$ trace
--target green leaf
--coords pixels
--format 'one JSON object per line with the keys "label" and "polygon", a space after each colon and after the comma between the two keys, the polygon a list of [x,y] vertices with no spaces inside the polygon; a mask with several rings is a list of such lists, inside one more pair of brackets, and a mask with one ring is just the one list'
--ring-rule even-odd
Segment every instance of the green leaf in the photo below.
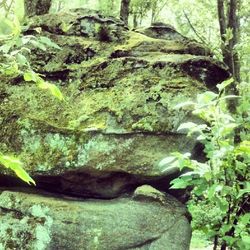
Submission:
{"label": "green leaf", "polygon": [[[231,236],[225,236],[221,238],[224,240],[231,246],[237,241],[237,239]],[[224,234],[224,230],[222,233]]]}
{"label": "green leaf", "polygon": [[40,36],[39,41],[40,39],[40,42],[50,47],[55,48],[61,50],[62,48],[60,47],[49,38],[44,36]]}
{"label": "green leaf", "polygon": [[44,51],[46,51],[47,50],[43,43],[39,42],[40,41],[31,40],[30,43],[34,46]]}
{"label": "green leaf", "polygon": [[166,157],[161,160],[158,164],[159,169],[160,168],[163,168],[168,165],[174,163],[172,162],[176,161],[176,157],[174,156],[168,156],[170,157]]}
{"label": "green leaf", "polygon": [[17,17],[18,16],[14,16],[12,20],[10,21],[12,21],[13,29],[13,33],[15,37],[19,37],[21,32],[22,32],[21,27],[21,25]]}
{"label": "green leaf", "polygon": [[178,127],[177,131],[184,130],[189,130],[197,127],[198,125],[196,123],[190,122],[186,122],[188,123],[183,123]]}
{"label": "green leaf", "polygon": [[235,81],[233,80],[235,79],[231,78],[227,80],[222,82],[221,84],[217,84],[216,86],[220,92]]}
{"label": "green leaf", "polygon": [[216,190],[217,184],[213,184],[212,186],[208,188],[207,193],[209,201],[210,200],[212,200],[216,192]]}
{"label": "green leaf", "polygon": [[9,44],[5,44],[1,46],[0,47],[0,51],[1,51],[6,54],[9,53],[10,50],[12,46]]}
{"label": "green leaf", "polygon": [[224,198],[220,197],[216,197],[216,199],[215,199],[217,204],[218,204],[219,207],[222,212],[225,213],[228,211],[228,203]]}
{"label": "green leaf", "polygon": [[12,168],[12,169],[20,179],[21,179],[30,185],[32,185],[30,184],[36,185],[35,182],[23,168],[22,165],[18,165]]}
{"label": "green leaf", "polygon": [[222,226],[220,230],[221,233],[224,234],[230,230],[231,229],[231,225],[226,224],[222,225]]}
{"label": "green leaf", "polygon": [[250,183],[247,183],[246,186],[247,187],[240,190],[239,191],[237,196],[237,200],[238,199],[246,194],[250,194]]}
{"label": "green leaf", "polygon": [[163,159],[158,163],[157,168],[160,169],[161,173],[167,174],[167,175],[175,173],[179,171],[178,160],[173,156],[169,156],[171,157],[167,157]]}
{"label": "green leaf", "polygon": [[244,235],[243,237],[242,235],[242,240],[246,247],[249,247],[250,245],[250,236],[248,235]]}
{"label": "green leaf", "polygon": [[34,71],[29,71],[25,72],[23,76],[25,81],[29,81],[27,82],[32,81],[37,82],[38,76]]}
{"label": "green leaf", "polygon": [[193,191],[194,194],[198,196],[203,196],[204,192],[206,192],[207,188],[208,190],[209,185],[202,179],[197,179],[193,181],[193,186],[195,187]]}
{"label": "green leaf", "polygon": [[63,21],[60,25],[60,27],[64,33],[67,33],[73,25],[74,24],[70,24],[68,25],[64,22]]}
{"label": "green leaf", "polygon": [[23,168],[23,165],[21,161],[17,158],[11,156],[1,155],[0,156],[0,164],[6,167],[7,168],[9,168],[15,172],[18,177],[30,185],[32,184],[35,185],[35,182]]}
{"label": "green leaf", "polygon": [[55,85],[42,80],[40,80],[38,84],[38,87],[42,89],[46,89],[50,91],[52,95],[53,95],[60,100],[63,100],[64,99],[63,95],[58,87]]}
{"label": "green leaf", "polygon": [[1,15],[0,22],[0,40],[1,38],[5,39],[4,38],[6,39],[9,35],[10,37],[13,36],[15,33],[15,29],[13,21],[8,19],[9,18],[3,17],[5,15]]}
{"label": "green leaf", "polygon": [[188,131],[187,136],[190,136],[196,133],[197,134],[203,134],[203,131],[206,131],[208,127],[206,124],[199,124],[199,125],[195,123],[192,122],[182,123],[178,128],[177,131],[183,130],[187,130]]}
{"label": "green leaf", "polygon": [[224,123],[218,131],[218,135],[222,137],[227,135],[233,132],[234,130],[238,125],[239,124],[233,123],[226,123],[225,125]]}
{"label": "green leaf", "polygon": [[184,177],[180,177],[175,179],[170,182],[171,186],[170,189],[184,189],[192,184],[189,182],[193,179],[192,178],[191,176],[186,176]]}
{"label": "green leaf", "polygon": [[29,64],[26,57],[19,53],[16,55],[16,56],[18,64],[22,66],[27,65]]}
{"label": "green leaf", "polygon": [[250,213],[247,213],[243,215],[240,217],[240,222],[244,224],[245,225],[246,225],[250,224]]}
{"label": "green leaf", "polygon": [[245,141],[247,140],[243,141],[242,141],[238,147],[236,148],[236,152],[237,154],[241,153],[250,154],[250,141]]}
{"label": "green leaf", "polygon": [[212,101],[218,97],[218,95],[213,92],[209,91],[207,91],[201,94],[197,95],[197,103],[200,105],[206,105],[211,103],[211,101]]}
{"label": "green leaf", "polygon": [[22,46],[23,45],[24,45],[28,43],[29,42],[31,41],[29,40],[33,39],[31,38],[36,39],[35,36],[29,35],[21,37]]}

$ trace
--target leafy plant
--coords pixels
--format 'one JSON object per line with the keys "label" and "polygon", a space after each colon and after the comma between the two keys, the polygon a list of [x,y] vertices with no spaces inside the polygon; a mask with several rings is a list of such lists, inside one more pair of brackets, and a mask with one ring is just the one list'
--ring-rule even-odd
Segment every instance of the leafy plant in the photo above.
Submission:
{"label": "leafy plant", "polygon": [[35,185],[35,182],[24,169],[23,167],[23,163],[17,158],[12,156],[8,156],[6,155],[0,154],[0,165],[2,165],[5,167],[10,169],[15,172],[16,175],[21,179],[26,182],[26,183]]}
{"label": "leafy plant", "polygon": [[[61,49],[57,44],[52,41],[47,37],[43,36],[36,37],[32,35],[22,35],[21,32],[22,28],[17,18],[13,17],[13,20],[11,20],[4,18],[1,24],[4,30],[9,30],[8,34],[0,34],[0,44],[3,44],[0,47],[0,76],[3,78],[12,78],[22,75],[25,81],[32,81],[36,83],[39,88],[49,90],[51,93],[53,95],[60,100],[63,100],[63,96],[59,88],[55,85],[51,83],[44,81],[41,75],[37,73],[33,70],[27,57],[31,53],[30,46],[46,51],[47,47],[51,47],[55,49]],[[37,30],[38,34],[41,31]]]}
{"label": "leafy plant", "polygon": [[[227,86],[231,84],[232,80],[228,80],[217,86],[219,90],[219,95],[212,92],[206,92],[197,96],[196,102],[188,102],[180,104],[177,108],[186,108],[191,109],[193,113],[204,121],[203,125],[190,122],[181,124],[178,130],[188,130],[188,136],[196,136],[198,140],[204,145],[204,151],[206,155],[204,162],[199,162],[191,158],[191,154],[187,153],[183,154],[176,152],[164,160],[167,164],[161,166],[163,171],[169,168],[178,167],[182,170],[187,169],[180,177],[172,181],[172,189],[182,189],[189,186],[193,187],[191,204],[198,205],[202,203],[208,205],[213,208],[219,209],[217,216],[209,217],[207,225],[199,228],[214,239],[214,246],[221,244],[221,249],[225,249],[226,245],[238,249],[247,249],[250,244],[250,215],[249,211],[250,205],[250,175],[249,171],[250,163],[250,140],[249,135],[250,125],[250,116],[249,105],[250,101],[249,90],[244,89],[241,96],[223,96],[223,92]],[[239,98],[240,102],[237,114],[233,115],[227,110],[227,100],[233,98]],[[190,209],[191,214],[193,209]]]}
{"label": "leafy plant", "polygon": [[[54,96],[60,100],[63,100],[63,95],[60,90],[57,86],[44,80],[43,80],[42,76],[34,71],[31,66],[27,56],[31,53],[31,51],[28,45],[35,47],[42,50],[46,50],[48,46],[57,49],[61,49],[58,45],[53,42],[48,38],[43,36],[37,37],[30,35],[22,35],[21,32],[22,28],[17,18],[13,15],[12,19],[5,18],[1,18],[0,29],[0,77],[6,80],[21,76],[23,76],[24,81],[31,81],[36,83],[39,88],[47,90]],[[1,165],[9,169],[13,170],[18,177],[29,184],[35,184],[35,182],[23,168],[23,163],[17,158],[9,155],[5,155],[0,152],[0,165]]]}

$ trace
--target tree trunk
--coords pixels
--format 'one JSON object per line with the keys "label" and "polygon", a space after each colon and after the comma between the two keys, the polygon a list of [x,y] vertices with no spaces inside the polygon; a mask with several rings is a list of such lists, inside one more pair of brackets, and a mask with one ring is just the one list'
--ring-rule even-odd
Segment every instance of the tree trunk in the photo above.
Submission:
{"label": "tree trunk", "polygon": [[[228,89],[227,94],[238,95],[237,85],[240,81],[240,63],[238,54],[235,47],[239,41],[239,18],[237,14],[239,10],[240,6],[240,0],[229,0],[229,2],[224,0],[217,0],[217,6],[219,22],[220,29],[221,43],[221,47],[223,58],[223,62],[228,66],[229,70],[233,77],[235,82]],[[228,104],[230,111],[235,112],[237,104],[237,99],[231,99]],[[230,30],[232,32],[232,36],[228,41],[226,35]]]}
{"label": "tree trunk", "polygon": [[151,11],[152,9],[151,20],[151,26],[156,20],[156,14],[157,6],[157,2],[154,2],[152,5],[152,7]]}
{"label": "tree trunk", "polygon": [[155,13],[155,9],[152,8],[151,21],[151,26],[155,21],[155,15],[156,17]]}
{"label": "tree trunk", "polygon": [[124,21],[125,25],[129,26],[128,25],[129,10],[130,0],[123,0],[121,1],[120,12],[120,19],[122,19]]}
{"label": "tree trunk", "polygon": [[48,13],[51,6],[51,0],[24,0],[25,15],[29,17],[36,15],[42,15]]}
{"label": "tree trunk", "polygon": [[137,28],[138,27],[137,14],[138,13],[133,13],[133,28]]}
{"label": "tree trunk", "polygon": [[[228,12],[227,10],[227,15],[225,15],[225,0],[217,0],[218,14],[220,29],[221,40],[222,42],[221,47],[223,56],[223,60],[226,65],[228,66],[231,73],[235,80],[238,82],[240,81],[240,70],[239,72],[240,67],[238,55],[236,51],[235,50],[235,46],[239,41],[239,20],[237,14],[237,12],[239,8],[239,0],[230,0],[228,7],[227,5]],[[228,30],[232,30],[232,38],[228,41],[226,41],[226,34]]]}
{"label": "tree trunk", "polygon": [[232,30],[233,37],[232,38],[229,42],[229,49],[231,53],[230,56],[230,60],[231,66],[230,64],[232,75],[233,73],[234,79],[238,82],[240,82],[240,66],[239,57],[237,52],[235,49],[235,47],[239,41],[239,19],[238,14],[240,1],[238,0],[230,0],[229,10],[228,19],[228,28]]}

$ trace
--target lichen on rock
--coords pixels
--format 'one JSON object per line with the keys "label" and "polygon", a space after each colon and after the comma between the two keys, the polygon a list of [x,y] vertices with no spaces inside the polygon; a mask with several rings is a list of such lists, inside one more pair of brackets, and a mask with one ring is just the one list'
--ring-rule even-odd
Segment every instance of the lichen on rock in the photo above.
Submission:
{"label": "lichen on rock", "polygon": [[[21,77],[0,83],[1,140],[0,147],[1,152],[18,155],[26,164],[26,168],[36,179],[39,187],[52,187],[56,178],[56,190],[62,190],[82,196],[95,196],[114,197],[130,191],[135,187],[149,181],[153,181],[158,178],[163,179],[167,176],[157,168],[157,163],[173,151],[193,151],[196,142],[177,130],[178,126],[186,120],[196,120],[190,113],[184,110],[177,111],[174,106],[183,101],[194,98],[197,94],[210,89],[229,76],[223,65],[212,59],[204,46],[182,36],[173,29],[162,24],[154,24],[151,28],[135,31],[128,31],[121,21],[103,16],[98,12],[79,9],[73,11],[35,16],[31,26],[25,33],[38,36],[47,36],[59,45],[62,49],[48,48],[45,52],[31,46],[30,59],[34,68],[47,81],[58,85],[66,98],[61,103],[47,92],[38,88],[32,83],[23,81]],[[109,189],[102,182],[98,182],[99,177],[104,183],[111,182]],[[41,28],[41,33],[34,33],[36,28]],[[83,182],[85,176],[93,181]],[[83,178],[77,178],[78,174]],[[119,177],[125,175],[124,179]]]}
{"label": "lichen on rock", "polygon": [[[1,219],[0,236],[0,249],[95,249],[99,250],[142,249],[156,249],[189,250],[191,231],[187,209],[169,193],[170,181],[181,173],[175,167],[169,171],[162,171],[159,167],[161,160],[174,151],[197,153],[196,141],[177,130],[178,126],[187,120],[201,122],[185,110],[176,110],[175,106],[181,102],[194,99],[198,93],[211,89],[229,76],[223,64],[213,59],[209,50],[202,45],[181,35],[171,27],[161,23],[155,23],[152,27],[129,32],[122,22],[111,17],[104,17],[98,12],[81,9],[65,12],[33,16],[31,25],[25,34],[32,34],[38,37],[46,36],[59,45],[61,49],[49,48],[43,51],[31,45],[29,58],[35,71],[41,75],[46,81],[57,85],[63,93],[65,99],[61,102],[31,82],[25,82],[21,76],[10,78],[0,76],[0,152],[17,155],[25,164],[25,168],[36,181],[36,187],[26,188],[6,169],[0,169],[0,215]],[[37,27],[41,32],[37,33]]]}
{"label": "lichen on rock", "polygon": [[[170,202],[164,206],[158,203],[138,201],[127,198],[121,198],[110,201],[100,200],[89,200],[73,199],[65,197],[49,197],[48,194],[30,194],[19,192],[4,191],[0,195],[0,208],[1,222],[0,237],[2,245],[7,249],[36,249],[43,250],[64,249],[68,250],[75,249],[81,249],[85,250],[92,249],[101,250],[110,249],[114,250],[125,249],[162,249],[185,250],[189,249],[189,245],[191,233],[190,226],[185,214],[186,210],[180,205],[178,201],[172,198]],[[14,206],[15,210],[11,210]]]}

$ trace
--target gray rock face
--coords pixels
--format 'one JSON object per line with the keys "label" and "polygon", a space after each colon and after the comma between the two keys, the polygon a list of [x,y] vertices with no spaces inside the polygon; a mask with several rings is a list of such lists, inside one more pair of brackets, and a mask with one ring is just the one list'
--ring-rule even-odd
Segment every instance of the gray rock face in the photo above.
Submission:
{"label": "gray rock face", "polygon": [[76,9],[73,9],[69,12],[62,12],[55,14],[47,14],[42,16],[36,16],[32,18],[32,23],[28,32],[30,32],[35,28],[39,26],[45,31],[52,33],[61,35],[74,36],[79,36],[96,40],[103,42],[109,42],[120,41],[124,40],[124,36],[127,29],[122,21],[113,17],[106,17],[101,14],[97,11],[80,8]]}
{"label": "gray rock face", "polygon": [[[11,79],[0,75],[0,153],[18,155],[37,184],[33,191],[27,189],[24,193],[4,191],[0,196],[0,214],[1,218],[0,239],[0,249],[60,249],[114,250],[131,249],[154,250],[185,250],[189,248],[190,230],[186,209],[170,195],[166,195],[171,180],[179,174],[178,170],[162,171],[158,163],[170,153],[174,151],[189,152],[195,151],[196,141],[177,131],[178,126],[185,121],[197,121],[188,111],[174,109],[178,103],[195,98],[197,94],[213,88],[218,83],[227,78],[228,74],[224,66],[210,57],[208,50],[202,45],[183,37],[172,28],[159,23],[148,29],[136,32],[127,30],[120,21],[110,17],[104,17],[97,12],[80,9],[67,13],[48,14],[33,17],[33,23],[25,33],[38,36],[47,36],[59,45],[62,49],[48,48],[43,51],[30,45],[31,53],[30,58],[34,70],[43,76],[45,81],[58,85],[64,96],[64,101],[59,101],[47,91],[39,89],[34,83],[24,81],[21,76]],[[11,173],[1,168],[0,185],[11,188],[21,185]],[[46,190],[51,193],[38,194],[42,190]],[[79,197],[74,200],[64,196]],[[34,30],[42,30],[39,34]]]}
{"label": "gray rock face", "polygon": [[[110,201],[96,200],[74,200],[56,197],[49,197],[45,195],[27,194],[19,192],[14,192],[4,191],[0,196],[0,213],[1,219],[0,242],[0,249],[19,249],[28,250],[32,249],[47,250],[63,249],[66,250],[120,250],[124,249],[157,250],[188,250],[191,232],[189,223],[186,217],[186,211],[181,204],[170,196],[162,196],[160,200],[156,198],[149,200],[135,200],[127,198],[121,198]],[[143,195],[148,196],[148,192]]]}
{"label": "gray rock face", "polygon": [[[71,12],[41,15],[32,18],[32,24],[26,33],[33,33],[38,36],[47,36],[61,47],[61,50],[48,47],[45,51],[31,46],[30,60],[34,69],[43,76],[45,80],[58,85],[63,93],[66,100],[61,102],[54,98],[48,91],[40,90],[35,84],[23,81],[21,77],[13,79],[2,78],[0,84],[1,112],[0,152],[18,155],[35,179],[38,187],[60,192],[84,197],[113,198],[133,190],[136,186],[146,183],[151,184],[157,180],[166,183],[163,190],[167,190],[170,181],[178,172],[169,174],[158,167],[158,163],[170,153],[175,151],[193,152],[196,142],[177,131],[178,126],[185,121],[196,120],[191,114],[184,110],[175,110],[174,106],[181,102],[196,98],[197,94],[212,88],[227,77],[228,73],[222,65],[208,56],[206,47],[196,42],[184,38],[171,27],[157,23],[140,33],[127,30],[120,21],[110,17],[105,17],[94,11],[78,9]],[[42,29],[40,34],[34,33],[37,28]]]}
{"label": "gray rock face", "polygon": [[161,39],[171,40],[182,41],[188,41],[188,39],[176,31],[174,27],[170,25],[164,23],[158,22],[156,22],[152,24],[151,27],[146,28],[142,29],[138,29],[137,31],[146,35],[150,37]]}
{"label": "gray rock face", "polygon": [[24,0],[25,13],[27,16],[42,15],[48,13],[51,6],[51,0]]}

